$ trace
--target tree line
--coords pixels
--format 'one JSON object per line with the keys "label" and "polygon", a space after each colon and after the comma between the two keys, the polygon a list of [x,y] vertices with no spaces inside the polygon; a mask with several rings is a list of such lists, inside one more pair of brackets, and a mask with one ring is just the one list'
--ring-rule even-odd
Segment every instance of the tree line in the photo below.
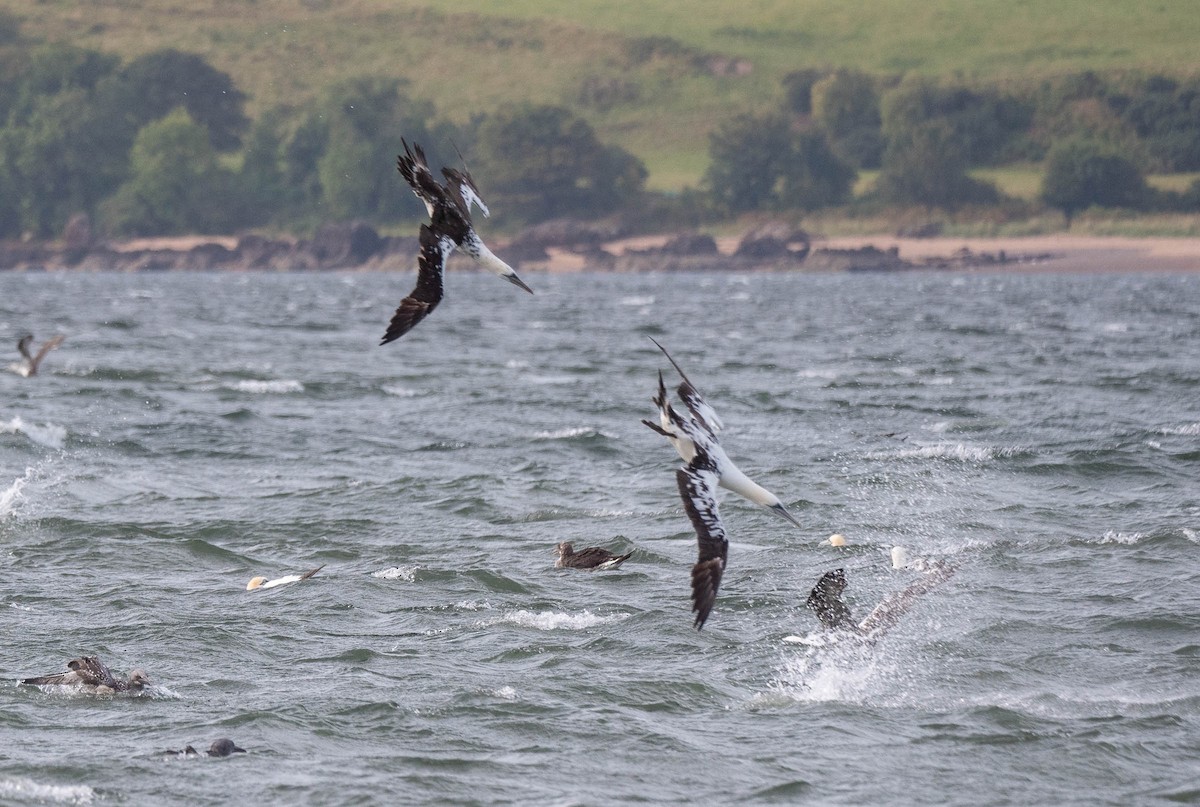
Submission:
{"label": "tree line", "polygon": [[[422,215],[423,208],[391,171],[401,134],[426,146],[433,161],[453,165],[464,154],[472,171],[487,178],[487,197],[501,220],[526,224],[560,216],[599,217],[620,211],[648,226],[698,221],[759,210],[813,210],[834,206],[913,205],[951,209],[1008,203],[994,187],[969,176],[968,169],[1020,161],[1045,164],[1041,201],[1070,215],[1093,205],[1149,210],[1200,210],[1200,181],[1183,193],[1158,192],[1145,184],[1146,171],[1200,171],[1200,81],[1182,82],[1163,76],[1115,82],[1088,73],[1059,79],[1018,92],[965,86],[925,79],[888,79],[850,71],[796,71],[785,78],[780,108],[765,115],[745,116],[718,128],[711,136],[710,165],[703,187],[672,195],[646,192],[647,168],[627,150],[603,142],[585,120],[562,106],[526,105],[475,116],[463,125],[440,118],[432,101],[411,97],[402,80],[365,76],[336,85],[306,109],[269,108],[252,121],[245,112],[246,98],[229,76],[195,54],[163,49],[123,63],[113,55],[68,45],[27,42],[9,18],[0,18],[0,236],[55,238],[73,214],[87,212],[104,232],[119,235],[231,232],[264,226],[305,230],[325,221],[357,219],[383,224]],[[851,197],[860,170],[878,170],[876,188],[864,198]]]}

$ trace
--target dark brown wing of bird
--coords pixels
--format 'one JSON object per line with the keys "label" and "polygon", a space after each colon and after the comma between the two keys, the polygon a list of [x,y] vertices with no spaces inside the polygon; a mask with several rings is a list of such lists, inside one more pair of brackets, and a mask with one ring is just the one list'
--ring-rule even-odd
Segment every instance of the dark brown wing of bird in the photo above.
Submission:
{"label": "dark brown wing of bird", "polygon": [[436,180],[428,166],[427,160],[422,148],[414,143],[411,148],[407,142],[401,139],[406,153],[397,157],[397,167],[402,176],[411,187],[415,194],[426,206],[432,216],[437,207],[453,201],[449,199],[446,189]]}
{"label": "dark brown wing of bird", "polygon": [[697,534],[698,546],[698,560],[692,570],[692,597],[695,626],[698,630],[703,627],[714,605],[726,564],[728,548],[728,542],[719,514],[715,497],[717,477],[712,471],[699,467],[694,463],[677,471],[677,482],[685,509]]}
{"label": "dark brown wing of bird", "polygon": [[947,563],[943,563],[902,590],[887,597],[878,604],[858,626],[861,633],[877,636],[895,625],[901,617],[912,609],[921,596],[950,579],[957,570],[957,566]]}
{"label": "dark brown wing of bird", "polygon": [[65,337],[62,335],[57,335],[49,340],[41,347],[36,355],[30,359],[30,375],[35,375],[42,361],[49,352],[59,346],[63,341]]}
{"label": "dark brown wing of bird", "polygon": [[115,689],[121,688],[124,683],[117,680],[106,666],[95,656],[87,656],[75,659],[68,663],[68,667],[87,679],[85,683],[96,685],[105,685]]}
{"label": "dark brown wing of bird", "polygon": [[693,419],[705,430],[710,438],[716,439],[718,432],[723,428],[723,424],[710,405],[704,400],[702,396],[666,349],[650,336],[651,341],[661,350],[678,372],[682,380],[677,390],[677,394],[691,414]]}
{"label": "dark brown wing of bird", "polygon": [[33,338],[33,334],[27,334],[18,340],[17,348],[19,352],[25,359],[31,363],[33,362],[33,357],[29,350],[29,346],[32,342]]}
{"label": "dark brown wing of bird", "polygon": [[434,310],[443,297],[443,279],[445,258],[449,251],[447,244],[426,225],[422,225],[419,234],[420,248],[417,283],[412,292],[404,298],[395,312],[380,344],[384,345],[404,335]]}
{"label": "dark brown wing of bird", "polygon": [[609,561],[614,561],[618,564],[629,558],[633,552],[621,556],[599,547],[588,547],[572,555],[567,562],[572,567],[589,569],[597,567]]}

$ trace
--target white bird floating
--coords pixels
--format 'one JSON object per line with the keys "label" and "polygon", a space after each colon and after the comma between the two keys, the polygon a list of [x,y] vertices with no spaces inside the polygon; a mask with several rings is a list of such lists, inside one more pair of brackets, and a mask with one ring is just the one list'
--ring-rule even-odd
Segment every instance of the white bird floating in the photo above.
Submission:
{"label": "white bird floating", "polygon": [[486,217],[490,213],[469,173],[450,168],[442,168],[447,183],[441,184],[434,178],[421,146],[402,141],[406,153],[398,156],[398,170],[427,208],[431,221],[428,225],[422,224],[419,233],[418,277],[416,286],[397,308],[381,341],[381,345],[400,338],[434,310],[443,297],[443,282],[445,262],[455,248],[459,248],[487,269],[532,294],[532,290],[520,279],[515,270],[492,252],[475,231],[471,219],[471,205],[477,205]]}
{"label": "white bird floating", "polygon": [[696,629],[702,628],[712,610],[727,561],[728,541],[719,513],[715,494],[717,485],[733,491],[800,527],[799,523],[787,510],[777,496],[749,479],[729,458],[718,442],[717,434],[724,427],[716,412],[705,401],[668,352],[656,341],[652,339],[684,379],[676,391],[689,412],[685,417],[673,408],[668,400],[661,370],[659,374],[659,391],[653,401],[659,409],[660,423],[642,420],[649,428],[668,438],[686,464],[677,471],[677,483],[685,509],[697,534],[699,557],[692,571],[692,598]]}

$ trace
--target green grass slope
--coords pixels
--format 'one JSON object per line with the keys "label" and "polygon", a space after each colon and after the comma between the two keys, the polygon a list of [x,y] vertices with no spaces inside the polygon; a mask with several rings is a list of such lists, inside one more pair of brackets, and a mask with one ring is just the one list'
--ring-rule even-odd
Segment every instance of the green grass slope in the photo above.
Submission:
{"label": "green grass slope", "polygon": [[[0,0],[0,7],[21,19],[24,34],[118,53],[127,58],[165,46],[198,53],[229,74],[250,97],[250,114],[281,104],[301,108],[336,80],[367,74],[403,77],[414,95],[433,98],[441,114],[457,121],[519,101],[564,104],[587,116],[604,140],[625,146],[648,163],[651,187],[673,188],[696,183],[707,164],[707,134],[721,122],[746,112],[776,107],[782,98],[781,76],[801,67],[846,67],[879,73],[917,72],[958,78],[1025,81],[1078,70],[1145,70],[1181,75],[1200,72],[1200,19],[1194,0],[1162,0],[1145,5],[1121,0],[876,0],[852,4],[839,0],[764,0],[737,4],[722,0],[583,0],[556,4],[545,0],[396,2],[392,0]],[[648,49],[638,40],[651,36],[672,38],[673,46]]]}

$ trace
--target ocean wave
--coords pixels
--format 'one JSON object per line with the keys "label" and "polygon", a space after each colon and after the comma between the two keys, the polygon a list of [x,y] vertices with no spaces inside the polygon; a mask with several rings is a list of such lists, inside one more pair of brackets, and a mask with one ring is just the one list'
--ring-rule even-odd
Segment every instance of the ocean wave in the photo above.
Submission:
{"label": "ocean wave", "polygon": [[1131,545],[1136,544],[1149,537],[1149,533],[1135,532],[1128,533],[1117,531],[1109,530],[1100,538],[1099,543],[1104,544],[1112,544]]}
{"label": "ocean wave", "polygon": [[13,512],[22,496],[21,492],[24,487],[32,477],[33,472],[33,468],[27,468],[24,475],[14,480],[12,484],[6,489],[0,492],[0,518],[4,518]]}
{"label": "ocean wave", "polygon": [[649,306],[655,303],[656,298],[652,295],[646,295],[642,296],[630,296],[623,298],[619,301],[620,305],[635,307]]}
{"label": "ocean wave", "polygon": [[873,452],[867,456],[871,459],[944,459],[968,462],[983,462],[989,460],[1013,457],[1024,453],[1024,449],[1017,447],[972,446],[960,443],[941,443],[933,445],[921,446],[885,452]]}
{"label": "ocean wave", "polygon": [[414,582],[416,572],[420,567],[413,565],[408,566],[395,566],[373,572],[372,577],[383,579],[398,579],[407,582]]}
{"label": "ocean wave", "polygon": [[283,394],[304,391],[304,386],[300,381],[291,379],[280,379],[278,380],[243,380],[230,384],[225,385],[227,389],[255,394]]}
{"label": "ocean wave", "polygon": [[1163,428],[1159,430],[1160,434],[1171,436],[1200,436],[1200,423],[1192,423],[1181,426]]}
{"label": "ocean wave", "polygon": [[487,621],[484,626],[499,624],[508,624],[545,631],[556,630],[583,630],[600,625],[620,621],[627,618],[627,614],[616,614],[604,616],[594,614],[587,610],[577,614],[561,612],[535,612],[524,610],[508,611],[495,619]]}
{"label": "ocean wave", "polygon": [[538,432],[531,437],[535,440],[560,440],[577,438],[582,437],[601,437],[613,440],[614,436],[592,427],[568,427],[562,429]]}
{"label": "ocean wave", "polygon": [[45,802],[84,805],[93,803],[95,792],[91,787],[84,785],[63,785],[43,784],[27,778],[14,778],[12,779],[0,779],[0,798],[34,802]]}
{"label": "ocean wave", "polygon": [[386,384],[381,387],[382,392],[395,397],[406,398],[415,397],[421,393],[417,390],[413,389],[391,384]]}
{"label": "ocean wave", "polygon": [[0,433],[23,434],[33,442],[48,448],[59,450],[63,448],[67,434],[66,428],[52,423],[46,423],[41,426],[24,422],[19,416],[6,423],[0,423]]}

